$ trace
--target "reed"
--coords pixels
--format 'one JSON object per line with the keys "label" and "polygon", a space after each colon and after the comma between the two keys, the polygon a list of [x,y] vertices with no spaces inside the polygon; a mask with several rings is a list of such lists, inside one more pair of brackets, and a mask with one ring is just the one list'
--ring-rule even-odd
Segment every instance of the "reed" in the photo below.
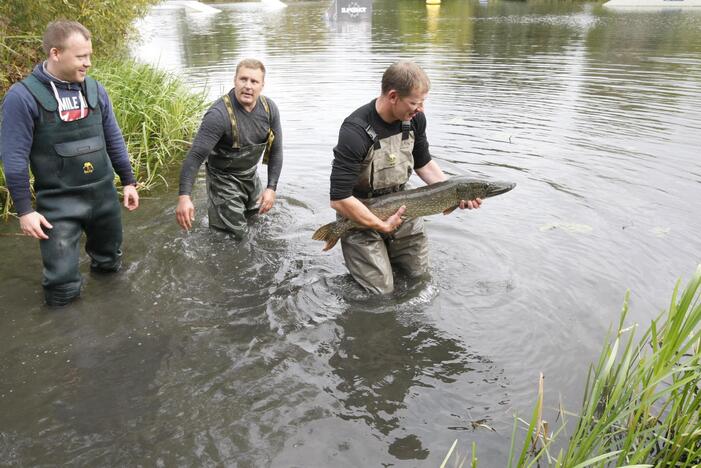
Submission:
{"label": "reed", "polygon": [[[637,340],[634,335],[638,325],[626,326],[625,321],[629,310],[628,293],[625,298],[616,331],[607,337],[599,359],[590,369],[581,408],[575,415],[560,409],[561,423],[555,433],[549,435],[547,423],[542,419],[543,386],[540,378],[537,401],[530,422],[515,418],[508,467],[542,466],[574,468],[595,467],[698,467],[701,463],[701,282],[701,264],[682,292],[680,280],[675,286],[668,309],[655,318]],[[516,457],[517,427],[522,424],[527,426],[522,448]],[[566,428],[571,419],[575,426],[571,436],[565,440]],[[564,446],[555,454],[551,453],[556,441]]]}
{"label": "reed", "polygon": [[116,117],[126,141],[135,175],[141,186],[146,189],[151,188],[159,182],[166,182],[162,172],[170,165],[181,160],[199,124],[202,114],[206,108],[207,102],[204,93],[191,93],[179,79],[167,72],[131,60],[115,61],[100,61],[91,74],[105,86],[113,103]]}
{"label": "reed", "polygon": [[10,200],[10,195],[5,183],[4,172],[0,165],[0,217],[4,220],[8,219],[10,213],[11,205],[8,201]]}

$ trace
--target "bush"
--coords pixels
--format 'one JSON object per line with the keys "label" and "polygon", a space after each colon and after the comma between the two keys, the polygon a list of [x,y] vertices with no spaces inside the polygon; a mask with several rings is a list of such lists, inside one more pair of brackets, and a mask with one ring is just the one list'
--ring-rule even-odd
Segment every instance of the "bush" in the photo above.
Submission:
{"label": "bush", "polygon": [[133,21],[145,13],[149,5],[158,3],[158,0],[96,0],[91,2],[72,0],[3,0],[0,4],[0,97],[4,95],[11,84],[19,80],[29,72],[33,66],[45,57],[41,49],[41,38],[47,23],[57,19],[67,19],[79,21],[91,31],[94,51],[97,56],[111,57],[125,53],[126,40],[133,31]]}

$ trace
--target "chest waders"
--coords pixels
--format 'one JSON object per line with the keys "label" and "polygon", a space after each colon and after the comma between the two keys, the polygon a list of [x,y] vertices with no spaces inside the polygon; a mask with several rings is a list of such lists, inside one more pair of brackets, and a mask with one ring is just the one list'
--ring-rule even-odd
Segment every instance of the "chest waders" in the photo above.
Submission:
{"label": "chest waders", "polygon": [[[353,230],[341,238],[341,244],[346,265],[353,278],[365,289],[375,294],[387,294],[394,290],[393,266],[399,267],[412,277],[424,275],[428,269],[428,246],[421,217],[404,222],[390,237],[373,230]],[[413,158],[414,136],[409,122],[402,122],[402,132],[380,140],[370,123],[351,117],[350,121],[363,127],[373,144],[362,163],[359,178],[353,190],[355,198],[364,199],[403,190],[413,170]]]}
{"label": "chest waders", "polygon": [[[207,178],[208,210],[209,226],[230,232],[238,237],[242,237],[246,229],[247,215],[258,209],[257,201],[263,190],[262,184],[257,173],[257,164],[262,158],[265,165],[274,139],[274,134],[270,128],[266,141],[241,147],[239,133],[233,105],[228,94],[222,97],[230,119],[233,142],[231,147],[221,146],[214,149],[208,157],[206,168]],[[270,110],[267,102],[262,95],[260,100],[267,114],[270,123]]]}
{"label": "chest waders", "polygon": [[38,79],[31,75],[22,82],[39,104],[39,118],[35,125],[29,160],[34,179],[37,209],[54,227],[46,232],[50,239],[39,241],[44,266],[42,283],[47,304],[54,306],[65,305],[79,296],[82,280],[79,270],[80,238],[83,231],[87,234],[86,250],[90,257],[92,270],[109,272],[118,270],[120,265],[122,235],[120,203],[114,186],[114,172],[106,150],[96,82],[87,76],[85,81],[87,102],[90,110],[86,118],[67,122],[61,120],[56,99]]}

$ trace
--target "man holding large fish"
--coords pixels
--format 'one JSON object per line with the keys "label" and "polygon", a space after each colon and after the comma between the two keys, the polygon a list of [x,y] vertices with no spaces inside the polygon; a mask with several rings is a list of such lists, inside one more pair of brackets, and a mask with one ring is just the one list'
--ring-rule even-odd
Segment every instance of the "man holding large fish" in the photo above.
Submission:
{"label": "man holding large fish", "polygon": [[[403,190],[413,170],[427,184],[436,184],[447,179],[440,167],[431,157],[426,132],[426,119],[422,109],[430,87],[430,82],[425,72],[414,62],[400,61],[391,65],[383,74],[381,94],[378,98],[359,108],[344,120],[340,130],[338,143],[334,150],[330,192],[331,206],[340,216],[362,228],[349,230],[341,236],[341,244],[346,265],[352,276],[364,289],[377,294],[391,293],[394,288],[392,266],[399,267],[411,276],[422,276],[428,270],[428,245],[421,216],[403,221],[407,206],[403,205],[385,219],[372,213],[364,201]],[[462,209],[480,208],[481,198],[458,201],[457,206],[445,207],[447,212],[458,206]],[[316,233],[315,238],[327,240],[327,250],[336,242],[324,238],[322,233]]]}

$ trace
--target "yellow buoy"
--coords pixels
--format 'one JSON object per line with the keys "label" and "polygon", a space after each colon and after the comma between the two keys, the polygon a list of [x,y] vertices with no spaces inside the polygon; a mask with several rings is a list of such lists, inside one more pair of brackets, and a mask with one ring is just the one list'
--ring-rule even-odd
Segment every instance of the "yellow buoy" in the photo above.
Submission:
{"label": "yellow buoy", "polygon": [[439,5],[441,4],[441,0],[426,0],[426,4],[429,5]]}

